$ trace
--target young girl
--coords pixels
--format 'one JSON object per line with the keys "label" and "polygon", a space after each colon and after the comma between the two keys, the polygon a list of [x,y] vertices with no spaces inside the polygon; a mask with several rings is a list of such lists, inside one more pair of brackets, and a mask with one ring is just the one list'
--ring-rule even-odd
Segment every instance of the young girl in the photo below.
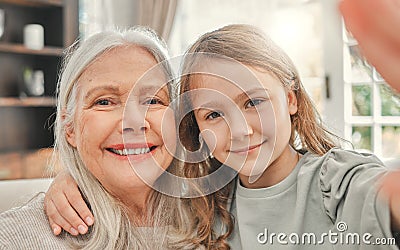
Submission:
{"label": "young girl", "polygon": [[[228,207],[236,219],[234,233],[229,239],[232,247],[245,249],[294,247],[307,249],[312,245],[318,249],[352,247],[350,248],[397,249],[394,245],[375,245],[384,240],[393,238],[392,232],[399,230],[400,215],[399,196],[391,196],[389,200],[380,192],[379,183],[387,171],[381,162],[375,156],[341,149],[332,139],[332,134],[323,128],[318,114],[304,88],[293,64],[284,52],[254,27],[245,25],[231,25],[203,35],[191,46],[185,58],[183,76],[181,80],[182,107],[184,111],[191,110],[183,119],[181,137],[183,145],[190,150],[202,148],[212,153],[204,162],[186,164],[186,171],[197,171],[205,175],[222,164],[228,165],[239,172],[239,178],[231,184],[233,200]],[[203,140],[208,147],[201,147]]]}

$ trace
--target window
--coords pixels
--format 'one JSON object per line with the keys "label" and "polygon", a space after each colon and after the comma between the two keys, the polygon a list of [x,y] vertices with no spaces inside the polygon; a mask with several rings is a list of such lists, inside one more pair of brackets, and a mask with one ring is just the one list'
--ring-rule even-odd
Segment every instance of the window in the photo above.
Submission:
{"label": "window", "polygon": [[344,91],[346,107],[353,107],[345,112],[345,134],[346,138],[351,140],[355,148],[371,151],[384,159],[396,158],[400,157],[400,97],[395,95],[379,74],[374,67],[369,64],[362,56],[356,42],[344,28],[343,35],[344,46],[343,53],[343,60],[344,80],[345,84]]}
{"label": "window", "polygon": [[187,48],[202,34],[229,24],[238,23],[252,24],[260,28],[270,36],[274,42],[284,49],[294,62],[300,73],[304,85],[316,104],[320,112],[323,112],[324,106],[323,84],[324,82],[323,51],[322,44],[322,6],[320,1],[314,0],[245,0],[184,0],[179,2],[175,16],[174,23],[168,43],[172,56],[177,56],[182,55]]}
{"label": "window", "polygon": [[[178,4],[174,23],[168,43],[173,56],[180,56],[201,34],[232,23],[244,23],[256,25],[265,31],[278,45],[284,49],[293,60],[299,71],[306,89],[312,97],[329,128],[335,133],[352,142],[356,149],[365,149],[373,152],[383,159],[400,157],[400,98],[395,96],[373,67],[364,60],[354,39],[343,31],[343,25],[337,9],[337,0],[202,0],[181,0]],[[106,0],[98,1],[97,5],[87,0],[81,0],[82,10],[80,14],[81,30],[85,35],[92,33],[109,25],[112,15],[98,7],[110,2]],[[329,86],[325,79],[325,75],[329,78]]]}

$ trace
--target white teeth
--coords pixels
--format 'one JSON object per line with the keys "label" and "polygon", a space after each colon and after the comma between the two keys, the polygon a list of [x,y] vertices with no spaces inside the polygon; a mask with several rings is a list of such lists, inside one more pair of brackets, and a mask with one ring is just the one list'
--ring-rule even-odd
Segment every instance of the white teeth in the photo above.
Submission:
{"label": "white teeth", "polygon": [[136,155],[148,153],[150,152],[150,148],[137,148],[135,149],[125,149],[121,150],[113,149],[109,149],[113,152],[119,155],[127,156],[128,155]]}

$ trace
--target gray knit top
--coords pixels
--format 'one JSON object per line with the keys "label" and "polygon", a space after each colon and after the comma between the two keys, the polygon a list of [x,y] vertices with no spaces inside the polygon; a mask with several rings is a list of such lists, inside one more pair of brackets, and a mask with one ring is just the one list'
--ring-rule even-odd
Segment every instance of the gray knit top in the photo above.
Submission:
{"label": "gray knit top", "polygon": [[11,209],[0,214],[0,250],[9,249],[47,249],[51,250],[58,249],[71,249],[67,240],[66,235],[56,236],[53,233],[46,215],[44,211],[44,194],[42,193],[36,196],[28,203],[22,206]]}

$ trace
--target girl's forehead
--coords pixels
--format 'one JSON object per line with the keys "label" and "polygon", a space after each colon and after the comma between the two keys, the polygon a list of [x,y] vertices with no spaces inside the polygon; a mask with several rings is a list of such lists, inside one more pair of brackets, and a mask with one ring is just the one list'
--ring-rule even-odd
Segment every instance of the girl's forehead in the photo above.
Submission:
{"label": "girl's forehead", "polygon": [[221,69],[215,68],[209,68],[212,70],[206,71],[208,70],[199,71],[194,73],[190,76],[189,89],[197,89],[201,88],[206,89],[219,89],[223,88],[227,89],[227,92],[234,92],[239,91],[244,92],[248,92],[255,89],[269,89],[282,87],[282,85],[278,79],[272,74],[262,68],[244,65],[240,67],[233,67],[229,70],[228,65],[220,65]]}

